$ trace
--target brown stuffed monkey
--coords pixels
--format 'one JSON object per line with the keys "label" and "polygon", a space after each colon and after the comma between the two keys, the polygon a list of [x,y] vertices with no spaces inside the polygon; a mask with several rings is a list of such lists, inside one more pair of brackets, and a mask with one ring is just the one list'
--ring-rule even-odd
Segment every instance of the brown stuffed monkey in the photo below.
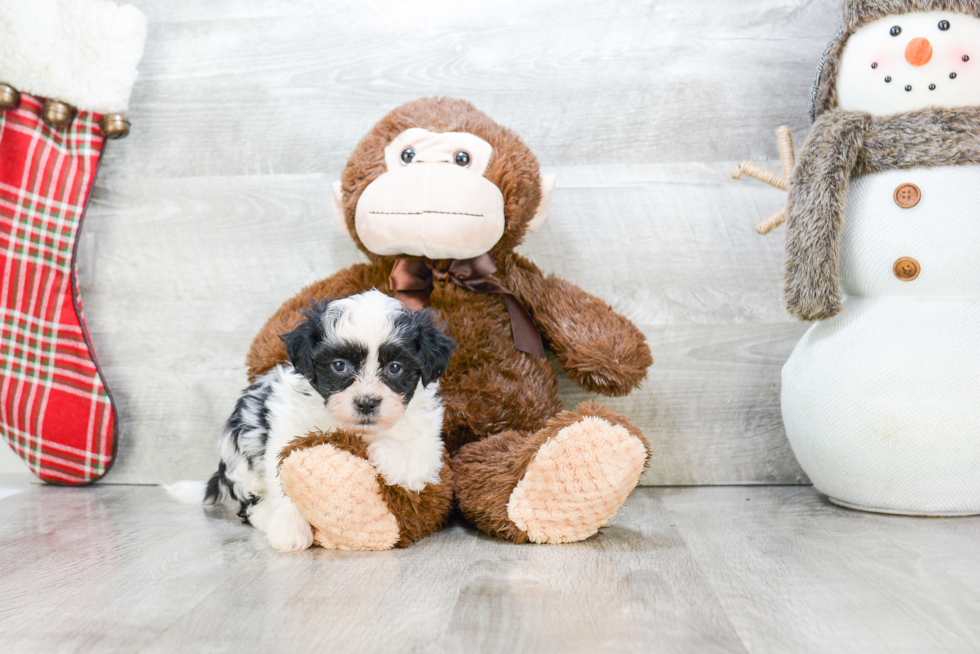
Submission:
{"label": "brown stuffed monkey", "polygon": [[483,532],[516,542],[568,543],[590,537],[614,515],[638,481],[651,452],[646,438],[626,419],[591,401],[564,412],[554,368],[543,356],[543,345],[551,348],[569,378],[585,389],[609,396],[625,396],[643,380],[653,360],[640,330],[604,302],[556,276],[548,276],[514,251],[528,230],[536,229],[546,217],[554,180],[540,177],[537,159],[516,135],[464,101],[450,98],[424,98],[399,106],[382,119],[358,144],[334,189],[338,223],[371,261],[352,266],[306,288],[282,306],[256,337],[247,360],[252,381],[288,358],[281,336],[294,328],[311,301],[349,296],[375,288],[400,299],[413,309],[436,308],[459,346],[442,378],[440,394],[445,407],[444,436],[449,459],[440,484],[416,493],[386,486],[367,462],[364,443],[348,434],[312,434],[295,442],[280,458],[283,487],[315,529],[316,541],[323,546],[350,549],[382,549],[409,544],[444,525],[453,495],[464,517]]}

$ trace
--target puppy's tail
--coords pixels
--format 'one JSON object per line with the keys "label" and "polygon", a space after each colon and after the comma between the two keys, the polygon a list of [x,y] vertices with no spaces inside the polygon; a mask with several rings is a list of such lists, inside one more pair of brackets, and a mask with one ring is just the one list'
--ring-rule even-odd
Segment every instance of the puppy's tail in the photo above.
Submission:
{"label": "puppy's tail", "polygon": [[165,484],[163,488],[171,497],[182,503],[187,504],[199,505],[205,503],[209,482],[186,480],[177,482],[170,484]]}
{"label": "puppy's tail", "polygon": [[225,465],[222,461],[218,470],[207,482],[191,480],[180,481],[162,486],[166,492],[173,498],[182,503],[196,505],[207,504],[211,505],[225,500],[229,494],[223,483],[224,479]]}

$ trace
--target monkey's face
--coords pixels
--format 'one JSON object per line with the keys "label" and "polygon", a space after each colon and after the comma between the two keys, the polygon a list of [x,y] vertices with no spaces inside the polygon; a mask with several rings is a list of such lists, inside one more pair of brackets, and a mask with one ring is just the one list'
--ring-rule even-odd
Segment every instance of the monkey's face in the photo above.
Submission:
{"label": "monkey's face", "polygon": [[484,176],[493,155],[493,146],[473,134],[457,132],[434,133],[422,128],[410,128],[398,135],[384,150],[384,159],[387,170],[364,189],[356,207],[355,228],[362,242],[370,251],[382,256],[397,255],[423,256],[432,259],[468,259],[487,252],[499,241],[505,230],[504,199],[499,188]]}
{"label": "monkey's face", "polygon": [[555,176],[540,176],[536,158],[514,133],[503,127],[465,101],[451,98],[429,98],[414,100],[391,111],[359,142],[342,174],[342,181],[334,184],[334,209],[339,229],[350,236],[370,258],[420,256],[435,260],[472,258],[488,252],[494,256],[517,247],[526,232],[538,229],[547,216]]}

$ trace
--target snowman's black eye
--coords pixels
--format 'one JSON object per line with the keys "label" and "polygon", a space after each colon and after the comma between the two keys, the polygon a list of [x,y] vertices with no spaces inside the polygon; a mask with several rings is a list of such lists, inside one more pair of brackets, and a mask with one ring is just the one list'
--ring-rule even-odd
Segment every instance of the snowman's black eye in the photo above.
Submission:
{"label": "snowman's black eye", "polygon": [[902,30],[903,29],[899,26],[893,26],[890,31],[891,36],[896,37],[900,35]]}
{"label": "snowman's black eye", "polygon": [[410,164],[413,160],[416,154],[412,148],[406,148],[401,154],[401,159],[404,164]]}
{"label": "snowman's black eye", "polygon": [[946,31],[950,28],[950,24],[948,20],[943,20],[938,23],[938,28],[942,31]]}
{"label": "snowman's black eye", "polygon": [[875,69],[879,66],[878,65],[877,63],[872,63],[871,67],[873,68],[871,69]]}

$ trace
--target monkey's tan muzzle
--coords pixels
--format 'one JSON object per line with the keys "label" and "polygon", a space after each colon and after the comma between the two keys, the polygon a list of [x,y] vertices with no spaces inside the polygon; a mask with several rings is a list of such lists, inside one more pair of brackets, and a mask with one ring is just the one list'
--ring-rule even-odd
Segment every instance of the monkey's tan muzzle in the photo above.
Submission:
{"label": "monkey's tan muzzle", "polygon": [[382,256],[402,255],[419,256],[435,259],[469,259],[487,252],[502,238],[505,226],[503,194],[492,182],[452,163],[414,163],[380,176],[365,188],[357,204],[355,219],[357,234],[368,250]]}

